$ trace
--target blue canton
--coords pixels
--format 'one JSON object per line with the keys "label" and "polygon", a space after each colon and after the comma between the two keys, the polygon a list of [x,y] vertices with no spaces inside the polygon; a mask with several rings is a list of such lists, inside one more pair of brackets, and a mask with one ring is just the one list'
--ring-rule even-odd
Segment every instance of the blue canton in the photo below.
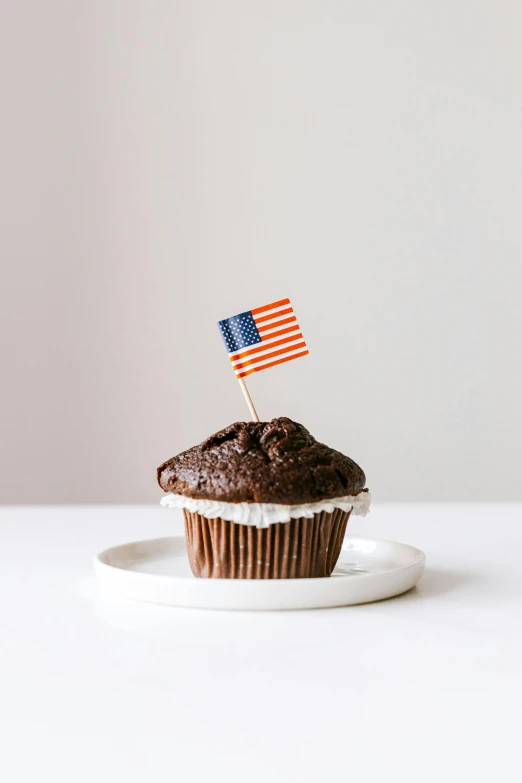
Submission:
{"label": "blue canton", "polygon": [[261,338],[253,317],[250,311],[248,311],[218,322],[218,326],[229,354],[260,342]]}

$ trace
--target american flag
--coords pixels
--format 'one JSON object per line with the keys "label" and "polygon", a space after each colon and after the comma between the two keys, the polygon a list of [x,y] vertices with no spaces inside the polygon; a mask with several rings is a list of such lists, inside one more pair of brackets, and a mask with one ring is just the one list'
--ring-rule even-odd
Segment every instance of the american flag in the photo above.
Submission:
{"label": "american flag", "polygon": [[289,299],[287,298],[219,321],[218,325],[237,377],[239,378],[300,357],[309,353]]}

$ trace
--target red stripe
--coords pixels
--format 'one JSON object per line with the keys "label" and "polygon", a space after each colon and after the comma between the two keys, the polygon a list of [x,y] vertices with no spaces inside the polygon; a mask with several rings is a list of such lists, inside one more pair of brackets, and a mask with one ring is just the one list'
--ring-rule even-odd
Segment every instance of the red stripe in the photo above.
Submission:
{"label": "red stripe", "polygon": [[254,367],[245,371],[241,373],[237,374],[237,377],[244,377],[258,371],[260,371],[268,368],[300,357],[309,354],[308,349],[302,352],[289,357],[286,357],[267,364]]}
{"label": "red stripe", "polygon": [[273,347],[280,345],[302,338],[302,334],[300,333],[286,338],[263,344],[257,347],[237,354],[229,357],[231,362],[233,363],[238,360],[260,351],[264,351],[268,350]]}
{"label": "red stripe", "polygon": [[271,314],[254,319],[256,325],[263,322],[275,319],[288,314],[293,313],[292,307],[290,307],[285,309],[277,311],[276,313]]}
{"label": "red stripe", "polygon": [[275,323],[259,327],[258,332],[262,332],[275,327],[281,326],[284,324],[289,323],[296,320],[296,316],[292,316],[285,319],[281,319],[281,320]]}
{"label": "red stripe", "polygon": [[286,346],[278,350],[271,352],[260,357],[254,357],[243,362],[240,362],[234,365],[235,370],[241,369],[250,365],[262,362],[266,360],[291,351],[306,347],[306,343],[304,341],[292,346]]}
{"label": "red stripe", "polygon": [[254,309],[250,311],[252,315],[255,315],[275,308],[283,305],[290,304],[290,300],[288,298],[270,304],[259,308]]}
{"label": "red stripe", "polygon": [[263,338],[261,336],[262,341],[267,341],[272,339],[272,338],[281,336],[281,335],[296,331],[299,331],[300,327],[297,323],[294,325],[280,330],[267,335]]}

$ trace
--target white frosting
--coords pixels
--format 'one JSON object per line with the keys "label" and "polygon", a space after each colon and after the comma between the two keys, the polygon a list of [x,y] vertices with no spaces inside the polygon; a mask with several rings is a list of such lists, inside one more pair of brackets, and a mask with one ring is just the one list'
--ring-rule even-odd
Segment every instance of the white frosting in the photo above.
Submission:
{"label": "white frosting", "polygon": [[365,516],[369,511],[371,497],[369,491],[363,491],[354,496],[347,496],[325,500],[320,502],[297,505],[267,504],[261,503],[232,503],[201,499],[193,499],[177,494],[169,493],[162,498],[160,502],[162,506],[172,508],[185,508],[192,512],[196,512],[209,519],[220,518],[240,524],[254,526],[258,528],[265,528],[272,524],[284,522],[303,517],[312,518],[315,514],[323,511],[330,512],[337,508],[347,511],[351,510],[354,515]]}

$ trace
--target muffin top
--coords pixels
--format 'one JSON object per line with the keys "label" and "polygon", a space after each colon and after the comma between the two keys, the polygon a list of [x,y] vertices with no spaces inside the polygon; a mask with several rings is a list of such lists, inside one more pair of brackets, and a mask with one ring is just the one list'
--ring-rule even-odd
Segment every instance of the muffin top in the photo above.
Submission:
{"label": "muffin top", "polygon": [[191,498],[237,503],[272,503],[294,505],[357,494],[365,487],[365,473],[353,460],[337,451],[317,442],[305,427],[285,417],[280,417],[268,422],[237,422],[211,436],[202,443],[166,461],[157,470],[158,483],[163,490]]}

